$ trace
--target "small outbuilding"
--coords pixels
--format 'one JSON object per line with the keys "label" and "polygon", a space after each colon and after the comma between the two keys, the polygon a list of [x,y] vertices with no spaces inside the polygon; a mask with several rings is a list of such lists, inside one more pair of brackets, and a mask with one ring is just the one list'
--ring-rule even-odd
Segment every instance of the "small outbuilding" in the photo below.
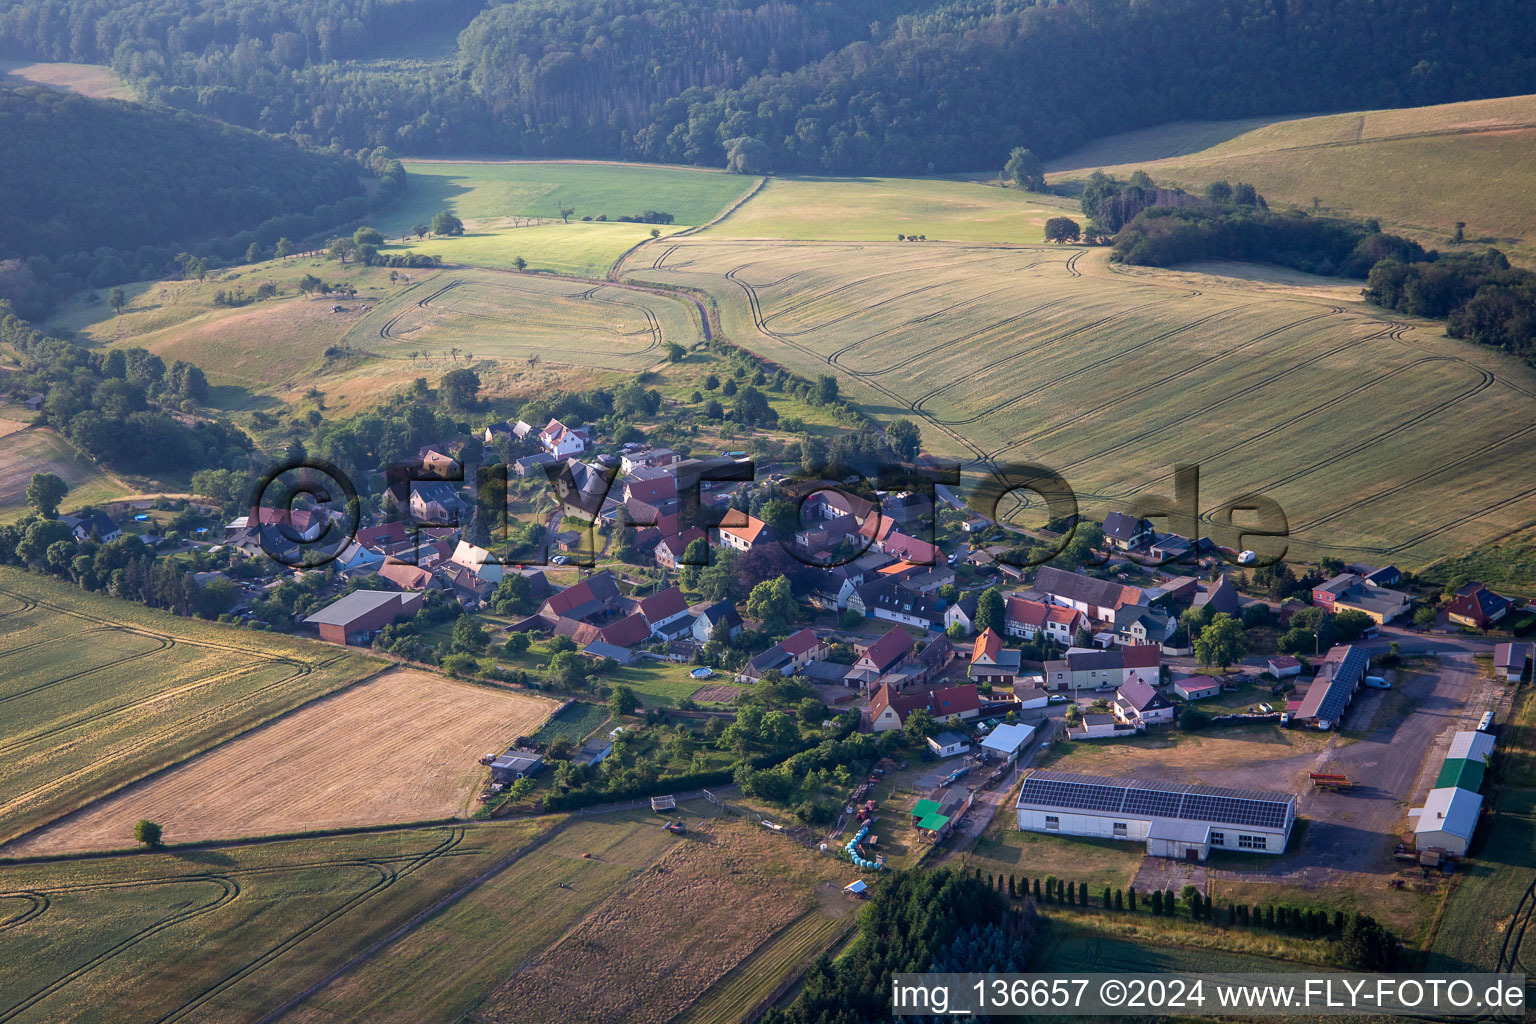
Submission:
{"label": "small outbuilding", "polygon": [[1172,685],[1173,692],[1178,696],[1186,700],[1192,701],[1217,696],[1221,690],[1221,684],[1218,680],[1202,676],[1195,676],[1176,680]]}
{"label": "small outbuilding", "polygon": [[1000,757],[1011,763],[1016,760],[1020,753],[1033,737],[1035,730],[1032,726],[1021,724],[1008,724],[1004,723],[993,730],[981,743],[981,747],[990,753]]}

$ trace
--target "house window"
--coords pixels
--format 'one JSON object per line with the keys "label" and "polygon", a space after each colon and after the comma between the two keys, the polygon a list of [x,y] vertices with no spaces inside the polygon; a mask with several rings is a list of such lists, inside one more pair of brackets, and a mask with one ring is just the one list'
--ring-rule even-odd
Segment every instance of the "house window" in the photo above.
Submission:
{"label": "house window", "polygon": [[1224,832],[1213,831],[1209,833],[1209,842],[1211,846],[1224,846]]}
{"label": "house window", "polygon": [[1261,836],[1253,836],[1240,834],[1238,838],[1240,848],[1247,849],[1263,850],[1267,849],[1267,837]]}
{"label": "house window", "polygon": [[1116,837],[1127,837],[1127,824],[1122,822],[1115,822],[1113,825],[1113,835]]}
{"label": "house window", "polygon": [[1045,826],[1047,830],[1058,830],[1060,826],[1059,817],[1054,815],[1047,815],[1045,818]]}

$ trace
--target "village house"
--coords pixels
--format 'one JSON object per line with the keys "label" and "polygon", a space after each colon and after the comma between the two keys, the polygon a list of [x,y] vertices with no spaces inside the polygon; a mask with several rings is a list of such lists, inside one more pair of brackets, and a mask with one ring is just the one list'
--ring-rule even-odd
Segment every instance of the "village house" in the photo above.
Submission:
{"label": "village house", "polygon": [[1388,623],[1407,610],[1410,600],[1407,594],[1380,586],[1367,586],[1362,576],[1352,573],[1341,573],[1314,588],[1312,592],[1313,604],[1330,612],[1349,610],[1359,611],[1379,625]]}
{"label": "village house", "polygon": [[538,442],[543,449],[557,459],[568,459],[579,455],[585,451],[587,445],[588,437],[586,430],[570,428],[557,419],[553,419],[538,433]]}
{"label": "village house", "polygon": [[377,570],[378,577],[404,591],[442,590],[445,585],[444,581],[435,576],[431,570],[420,566],[391,559],[387,559]]}
{"label": "village house", "polygon": [[1480,582],[1472,582],[1461,587],[1447,609],[1448,619],[1456,624],[1484,630],[1504,618],[1512,604],[1507,598],[1493,592]]}
{"label": "village house", "polygon": [[1106,541],[1115,549],[1123,551],[1137,550],[1150,544],[1155,538],[1155,532],[1149,519],[1131,517],[1118,512],[1109,512],[1104,519],[1103,530]]}
{"label": "village house", "polygon": [[819,637],[810,628],[803,628],[751,659],[736,676],[738,682],[754,683],[760,680],[763,674],[771,670],[776,670],[785,676],[793,675],[810,663],[824,660],[830,652],[830,645]]}
{"label": "village house", "polygon": [[644,448],[621,455],[620,465],[623,472],[629,475],[639,468],[656,468],[669,465],[677,461],[676,453],[671,448]]}
{"label": "village house", "polygon": [[482,579],[494,585],[499,583],[504,573],[504,567],[498,558],[487,549],[475,545],[461,539],[449,561],[455,564],[469,569]]}
{"label": "village house", "polygon": [[1137,587],[1119,584],[1076,573],[1069,572],[1050,566],[1041,566],[1034,583],[1034,589],[1052,604],[1078,610],[1096,621],[1113,622],[1116,610],[1125,605],[1147,604],[1146,593]]}
{"label": "village house", "polygon": [[412,517],[421,522],[457,525],[464,505],[456,485],[446,481],[416,481],[411,484],[409,506]]}
{"label": "village house", "polygon": [[687,631],[692,624],[686,602],[679,587],[673,586],[641,600],[638,607],[646,622],[652,636],[669,638]]}
{"label": "village house", "polygon": [[980,698],[975,685],[963,685],[954,687],[900,692],[890,685],[880,685],[874,690],[869,707],[870,731],[879,732],[900,728],[912,712],[919,709],[926,709],[936,722],[953,723],[977,718],[980,713]]}
{"label": "village house", "polygon": [[1078,630],[1089,627],[1089,619],[1084,613],[1074,608],[1056,606],[1010,594],[1005,600],[1005,631],[1011,636],[1028,640],[1033,638],[1042,631],[1050,638],[1065,646],[1071,646]]}
{"label": "village house", "polygon": [[968,674],[971,682],[1011,686],[1018,675],[1020,670],[1021,654],[1017,649],[1006,649],[1000,636],[989,628],[982,631],[974,643]]}
{"label": "village house", "polygon": [[729,601],[721,601],[701,609],[692,622],[691,633],[694,640],[701,644],[707,643],[712,637],[717,626],[724,625],[728,637],[733,638],[739,635],[743,628],[742,620],[735,608]]}
{"label": "village house", "polygon": [[1177,627],[1176,621],[1167,613],[1149,606],[1123,606],[1116,612],[1115,631],[1119,643],[1137,645],[1146,644],[1163,645],[1171,638]]}
{"label": "village house", "polygon": [[763,521],[750,515],[737,512],[734,517],[738,520],[744,515],[745,521],[744,525],[722,526],[718,528],[719,541],[724,545],[744,553],[749,552],[759,543],[771,542],[775,539],[773,532]]}
{"label": "village house", "polygon": [[1174,708],[1171,702],[1138,674],[1133,674],[1117,688],[1116,697],[1112,704],[1112,712],[1119,721],[1140,728],[1153,724],[1173,722]]}
{"label": "village house", "polygon": [[514,460],[512,464],[512,471],[519,479],[545,478],[544,467],[553,464],[558,460],[547,453],[540,452]]}
{"label": "village house", "polygon": [[926,629],[938,629],[943,622],[942,601],[933,595],[914,592],[898,584],[880,580],[860,586],[848,600],[847,608],[863,616],[911,625]]}
{"label": "village house", "polygon": [[1071,692],[1108,689],[1120,686],[1133,674],[1143,674],[1155,679],[1160,672],[1161,652],[1157,646],[1123,646],[1112,650],[1069,649],[1063,658],[1047,661],[1044,666],[1046,688],[1054,692]]}
{"label": "village house", "polygon": [[620,593],[616,580],[611,571],[605,570],[552,595],[544,601],[536,615],[549,626],[554,626],[564,619],[582,622],[600,619],[628,609],[628,604]]}
{"label": "village house", "polygon": [[662,537],[655,546],[654,557],[656,564],[667,570],[677,570],[684,564],[683,559],[690,544],[697,540],[707,540],[707,535],[703,529],[696,527],[691,527],[679,533]]}
{"label": "village house", "polygon": [[873,642],[856,646],[857,660],[844,676],[845,685],[862,687],[870,684],[905,664],[912,656],[914,645],[910,635],[899,627],[895,627]]}
{"label": "village house", "polygon": [[94,538],[103,543],[109,543],[122,537],[121,530],[111,518],[98,510],[82,516],[66,515],[58,515],[58,520],[71,528],[72,534],[78,543]]}
{"label": "village house", "polygon": [[495,591],[496,586],[479,575],[471,568],[450,561],[441,564],[433,574],[443,580],[445,591],[451,595],[461,607],[469,611],[476,611],[481,609]]}

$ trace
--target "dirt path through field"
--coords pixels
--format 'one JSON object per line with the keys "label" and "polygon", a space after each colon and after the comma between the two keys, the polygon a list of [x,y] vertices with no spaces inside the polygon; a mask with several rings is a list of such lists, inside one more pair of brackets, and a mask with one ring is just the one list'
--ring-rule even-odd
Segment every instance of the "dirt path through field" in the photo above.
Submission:
{"label": "dirt path through field", "polygon": [[463,684],[417,669],[397,669],[303,708],[4,847],[4,854],[23,856],[116,848],[132,845],[133,824],[142,818],[159,822],[169,843],[440,818],[466,813],[485,771],[477,758],[501,750],[516,736],[534,732],[556,707],[554,701]]}

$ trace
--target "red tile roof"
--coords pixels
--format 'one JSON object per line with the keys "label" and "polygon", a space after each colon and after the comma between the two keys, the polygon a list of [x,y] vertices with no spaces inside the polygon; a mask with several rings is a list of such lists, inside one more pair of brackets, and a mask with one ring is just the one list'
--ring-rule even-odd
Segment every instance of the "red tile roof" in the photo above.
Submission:
{"label": "red tile roof", "polygon": [[[1039,628],[1043,626],[1051,612],[1046,604],[1024,598],[1011,596],[1007,599],[1005,607],[1005,617],[1008,622]],[[1074,611],[1070,609],[1059,609],[1063,611]]]}
{"label": "red tile roof", "polygon": [[629,647],[642,642],[650,637],[651,632],[644,615],[638,611],[616,622],[603,627],[599,631],[599,638],[605,642],[621,647]]}
{"label": "red tile roof", "polygon": [[868,658],[878,671],[884,672],[912,650],[912,639],[903,629],[893,628],[880,638],[862,649],[860,658]]}
{"label": "red tile roof", "polygon": [[990,663],[995,663],[998,653],[1003,649],[1003,642],[1001,637],[989,628],[979,635],[973,646],[972,661],[973,665],[985,657]]}
{"label": "red tile roof", "polygon": [[1161,664],[1161,651],[1159,645],[1132,645],[1121,648],[1123,659],[1123,667],[1129,669],[1158,668]]}
{"label": "red tile roof", "polygon": [[779,646],[792,657],[797,657],[816,648],[822,642],[810,628],[802,628],[781,642]]}
{"label": "red tile roof", "polygon": [[687,604],[679,588],[674,586],[666,590],[648,597],[640,601],[639,609],[647,623],[653,623],[687,611]]}
{"label": "red tile roof", "polygon": [[751,545],[755,543],[762,532],[766,527],[766,523],[750,515],[745,515],[746,522],[744,526],[721,526],[719,531],[737,537]]}

